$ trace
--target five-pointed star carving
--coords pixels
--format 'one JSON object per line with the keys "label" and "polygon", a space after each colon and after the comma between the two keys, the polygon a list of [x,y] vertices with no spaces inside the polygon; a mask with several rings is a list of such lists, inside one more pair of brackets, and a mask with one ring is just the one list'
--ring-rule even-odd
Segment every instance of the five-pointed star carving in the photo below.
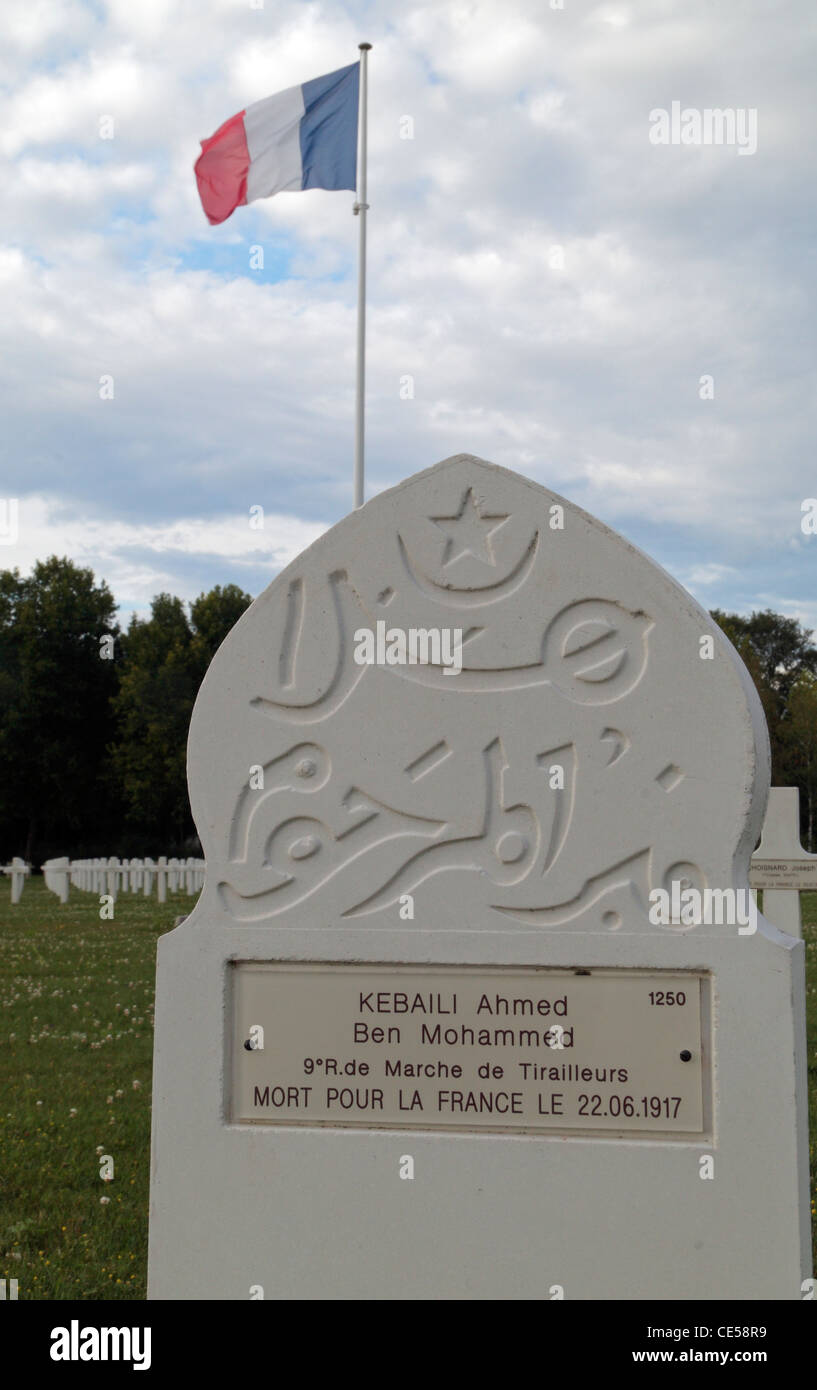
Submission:
{"label": "five-pointed star carving", "polygon": [[463,498],[459,512],[452,516],[430,517],[432,521],[445,532],[447,537],[441,563],[445,566],[467,554],[495,567],[496,563],[489,537],[508,519],[508,514],[490,515],[482,511],[470,487]]}

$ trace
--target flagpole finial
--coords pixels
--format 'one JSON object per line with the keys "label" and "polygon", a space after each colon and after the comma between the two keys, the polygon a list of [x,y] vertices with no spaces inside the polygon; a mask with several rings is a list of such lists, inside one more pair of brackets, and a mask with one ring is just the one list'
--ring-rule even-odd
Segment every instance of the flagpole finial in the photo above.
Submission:
{"label": "flagpole finial", "polygon": [[367,42],[361,42],[358,46],[360,50],[369,50],[372,48],[372,44]]}

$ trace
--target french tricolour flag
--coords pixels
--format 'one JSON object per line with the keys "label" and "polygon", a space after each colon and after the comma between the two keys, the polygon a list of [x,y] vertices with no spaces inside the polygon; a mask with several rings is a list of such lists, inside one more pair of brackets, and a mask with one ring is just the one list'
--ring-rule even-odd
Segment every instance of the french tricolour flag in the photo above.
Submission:
{"label": "french tricolour flag", "polygon": [[202,206],[211,225],[221,223],[239,206],[280,192],[311,189],[355,190],[360,66],[358,62],[250,105],[224,123],[210,138],[202,141],[202,152],[194,166]]}

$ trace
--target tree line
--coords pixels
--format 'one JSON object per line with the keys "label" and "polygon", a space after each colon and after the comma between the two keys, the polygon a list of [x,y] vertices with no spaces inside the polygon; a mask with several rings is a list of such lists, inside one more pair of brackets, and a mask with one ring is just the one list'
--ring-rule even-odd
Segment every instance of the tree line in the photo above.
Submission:
{"label": "tree line", "polygon": [[[217,649],[252,599],[236,585],[218,586],[189,603],[164,592],[153,599],[149,618],[132,617],[125,631],[117,623],[115,599],[106,583],[69,560],[55,556],[34,566],[31,576],[21,577],[17,570],[0,570],[0,861],[17,854],[35,864],[57,853],[79,858],[115,854],[121,857],[198,852],[187,793],[186,749],[189,721],[198,688]],[[804,846],[814,850],[817,827],[817,648],[798,621],[767,610],[747,617],[715,610],[711,614],[738,650],[757,687],[770,731],[774,784],[800,787]]]}
{"label": "tree line", "polygon": [[817,649],[811,642],[812,632],[795,620],[764,609],[747,617],[714,609],[711,615],[736,647],[753,680],[762,704],[769,730],[772,761],[772,786],[797,786],[800,790],[801,840],[807,850],[814,852],[817,829]]}
{"label": "tree line", "polygon": [[15,853],[35,864],[55,854],[77,857],[194,853],[198,849],[186,788],[186,743],[195,695],[214,653],[252,599],[236,585],[217,586],[188,605],[166,592],[152,599],[150,618],[132,616],[126,631],[117,623],[115,599],[106,583],[67,559],[54,556],[35,565],[30,576],[21,578],[17,570],[0,571],[0,857],[4,863]]}

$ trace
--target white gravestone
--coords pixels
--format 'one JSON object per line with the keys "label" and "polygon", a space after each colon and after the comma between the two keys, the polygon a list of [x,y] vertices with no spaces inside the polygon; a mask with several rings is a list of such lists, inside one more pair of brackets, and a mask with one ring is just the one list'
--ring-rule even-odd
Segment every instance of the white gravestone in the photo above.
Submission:
{"label": "white gravestone", "polygon": [[752,926],[651,921],[651,890],[743,892],[769,784],[768,738],[747,670],[711,618],[654,563],[599,522],[529,480],[461,455],[412,478],[342,520],[282,573],[239,620],[212,662],[195,705],[188,746],[191,802],[207,865],[204,890],[187,921],[158,941],[148,1296],[157,1299],[798,1299],[810,1269],[803,945],[761,918]]}
{"label": "white gravestone", "polygon": [[113,856],[108,858],[107,863],[107,880],[106,889],[107,893],[114,901],[117,899],[119,892],[121,869],[120,862],[118,857]]}
{"label": "white gravestone", "polygon": [[70,881],[70,862],[67,856],[46,860],[42,867],[46,888],[58,895],[61,903],[67,903],[69,899]]}
{"label": "white gravestone", "polygon": [[2,873],[11,878],[11,893],[10,898],[12,906],[18,904],[21,898],[26,877],[31,873],[30,867],[19,857],[15,856],[10,863],[2,867]]}
{"label": "white gravestone", "polygon": [[166,902],[167,888],[167,860],[165,856],[160,856],[158,860],[157,871],[157,899],[160,904]]}
{"label": "white gravestone", "polygon": [[770,791],[761,841],[752,858],[749,879],[752,889],[763,889],[763,914],[784,932],[797,937],[802,936],[800,900],[800,891],[817,891],[817,855],[803,851],[800,841],[799,789],[790,787],[780,788],[772,787]]}
{"label": "white gravestone", "polygon": [[143,875],[143,896],[151,896],[153,875],[156,871],[154,863],[149,857],[144,860]]}

